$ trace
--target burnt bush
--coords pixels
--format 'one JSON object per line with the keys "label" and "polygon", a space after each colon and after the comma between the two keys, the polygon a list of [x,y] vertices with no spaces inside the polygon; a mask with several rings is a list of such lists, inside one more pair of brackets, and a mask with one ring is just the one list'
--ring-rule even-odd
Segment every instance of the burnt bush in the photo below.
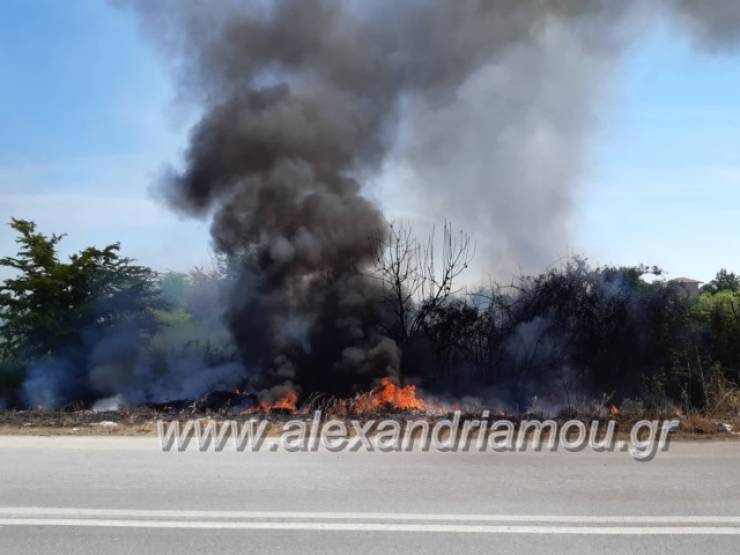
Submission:
{"label": "burnt bush", "polygon": [[701,408],[711,401],[710,383],[717,377],[737,383],[740,364],[740,295],[734,292],[706,292],[697,298],[675,285],[659,278],[661,271],[654,267],[590,267],[585,260],[576,258],[537,276],[523,277],[506,286],[496,284],[472,294],[452,294],[425,310],[426,299],[418,299],[418,307],[407,307],[407,311],[418,311],[421,321],[404,341],[403,374],[420,380],[427,388],[462,395],[493,390],[495,397],[522,411],[537,397],[555,405],[586,403],[595,396],[607,393],[616,403],[625,398],[639,399],[651,410],[667,404]]}

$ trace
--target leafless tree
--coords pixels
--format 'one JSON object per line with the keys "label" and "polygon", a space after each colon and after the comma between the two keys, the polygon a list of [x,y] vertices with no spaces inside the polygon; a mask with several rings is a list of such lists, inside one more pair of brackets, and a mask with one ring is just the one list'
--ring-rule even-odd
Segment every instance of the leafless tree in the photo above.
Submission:
{"label": "leafless tree", "polygon": [[467,269],[472,256],[472,249],[469,235],[455,228],[446,220],[443,224],[441,241],[438,240],[437,231],[434,227],[424,242],[418,240],[410,224],[403,222],[392,222],[388,235],[378,252],[376,263],[376,273],[386,293],[385,301],[391,305],[396,321],[398,339],[403,343],[416,333],[430,314],[445,304],[451,296],[457,293],[456,280]]}

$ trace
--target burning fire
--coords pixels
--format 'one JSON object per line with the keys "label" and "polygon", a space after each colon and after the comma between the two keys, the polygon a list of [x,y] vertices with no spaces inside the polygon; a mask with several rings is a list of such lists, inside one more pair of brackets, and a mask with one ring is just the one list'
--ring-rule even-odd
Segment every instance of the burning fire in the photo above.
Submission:
{"label": "burning fire", "polygon": [[620,410],[619,409],[616,405],[612,405],[610,409],[610,415],[613,416],[617,416],[620,414]]}
{"label": "burning fire", "polygon": [[269,402],[261,399],[256,406],[244,412],[250,414],[257,413],[284,412],[292,414],[296,414],[297,410],[298,394],[292,390],[287,390],[279,397],[275,401]]}
{"label": "burning fire", "polygon": [[[369,391],[358,395],[351,399],[337,399],[335,406],[336,413],[342,417],[351,414],[364,415],[376,412],[425,410],[432,407],[417,396],[416,385],[401,386],[392,378],[387,377],[380,380],[379,384]],[[272,401],[260,400],[257,405],[243,412],[247,414],[279,412],[285,412],[297,415],[299,395],[292,389],[286,389],[280,393],[277,399]]]}
{"label": "burning fire", "polygon": [[352,412],[359,414],[366,414],[371,412],[375,412],[393,410],[401,411],[416,410],[423,410],[427,408],[427,404],[421,399],[417,397],[416,386],[413,385],[401,386],[392,378],[386,377],[381,380],[379,385],[368,392],[360,395],[355,398],[352,404]]}

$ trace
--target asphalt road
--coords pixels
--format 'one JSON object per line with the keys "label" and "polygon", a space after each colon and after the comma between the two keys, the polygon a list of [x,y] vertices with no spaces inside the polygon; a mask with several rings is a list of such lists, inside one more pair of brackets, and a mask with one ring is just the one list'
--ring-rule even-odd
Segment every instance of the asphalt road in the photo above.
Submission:
{"label": "asphalt road", "polygon": [[664,553],[739,553],[740,544],[740,442],[675,443],[650,462],[638,463],[624,453],[437,453],[290,453],[280,452],[238,453],[160,452],[155,438],[56,438],[0,437],[0,553],[273,553],[456,553]]}

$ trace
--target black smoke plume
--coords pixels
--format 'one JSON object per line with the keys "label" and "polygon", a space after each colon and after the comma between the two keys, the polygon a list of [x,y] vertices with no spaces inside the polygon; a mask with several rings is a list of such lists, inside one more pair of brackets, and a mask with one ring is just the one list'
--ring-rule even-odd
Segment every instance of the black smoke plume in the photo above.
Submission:
{"label": "black smoke plume", "polygon": [[[386,318],[378,287],[367,273],[387,226],[382,214],[362,193],[361,182],[380,173],[392,154],[403,156],[423,185],[409,190],[437,209],[441,206],[485,235],[504,267],[519,266],[526,269],[552,261],[567,242],[565,231],[585,140],[592,124],[600,89],[622,44],[641,27],[634,20],[668,12],[698,32],[701,43],[716,45],[738,29],[690,2],[665,2],[659,6],[634,2],[590,1],[465,0],[460,2],[384,1],[351,2],[309,0],[248,2],[132,1],[145,26],[177,68],[184,96],[195,99],[203,109],[202,118],[192,130],[182,170],[172,170],[165,180],[166,193],[173,206],[193,215],[211,216],[215,249],[237,262],[237,278],[229,296],[226,317],[243,362],[259,387],[290,380],[307,390],[344,392],[377,376],[398,373],[401,354],[395,343],[378,331]],[[400,131],[408,138],[396,149]],[[726,8],[727,15],[737,19],[737,10]]]}

